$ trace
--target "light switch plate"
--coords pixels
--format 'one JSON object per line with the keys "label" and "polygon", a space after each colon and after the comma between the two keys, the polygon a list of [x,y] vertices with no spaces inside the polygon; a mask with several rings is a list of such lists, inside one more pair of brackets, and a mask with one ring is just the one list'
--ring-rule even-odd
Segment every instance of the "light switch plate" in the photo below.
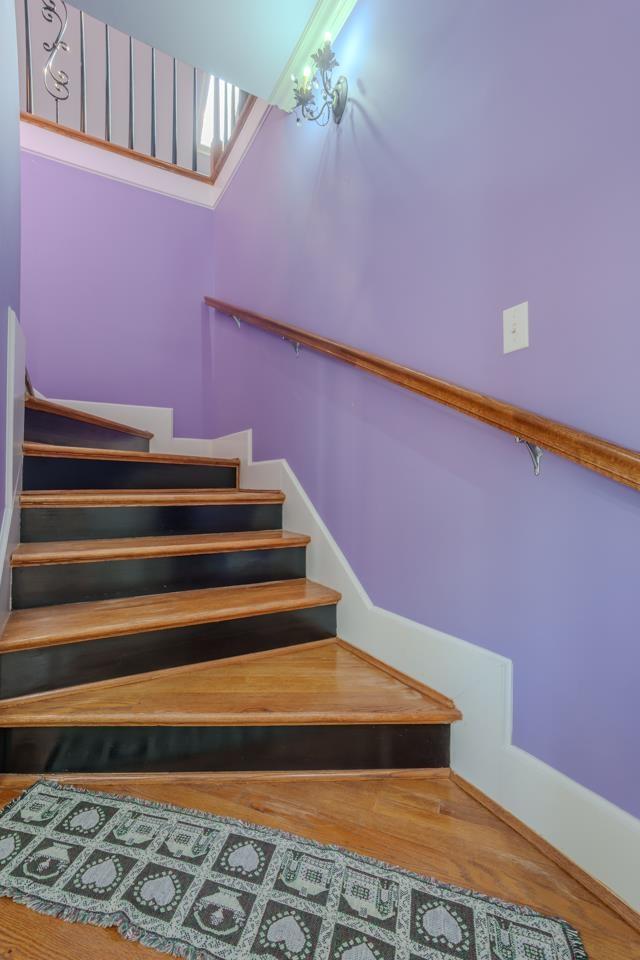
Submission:
{"label": "light switch plate", "polygon": [[504,354],[529,347],[529,332],[528,309],[528,302],[524,302],[503,311],[503,350]]}

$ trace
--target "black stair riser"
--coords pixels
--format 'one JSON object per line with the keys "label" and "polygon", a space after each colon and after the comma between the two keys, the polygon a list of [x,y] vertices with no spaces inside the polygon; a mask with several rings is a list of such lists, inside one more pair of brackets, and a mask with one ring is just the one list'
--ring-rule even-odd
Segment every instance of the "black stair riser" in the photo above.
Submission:
{"label": "black stair riser", "polygon": [[24,442],[35,442],[56,445],[79,446],[92,448],[149,451],[149,439],[72,418],[41,411],[25,408]]}
{"label": "black stair riser", "polygon": [[187,534],[277,529],[282,528],[282,503],[233,505],[226,504],[199,506],[195,505],[132,507],[26,508],[21,511],[21,542],[37,542]]}
{"label": "black stair riser", "polygon": [[237,471],[236,467],[168,463],[33,456],[24,457],[23,490],[104,489],[178,489],[201,488],[231,488],[237,486]]}
{"label": "black stair riser", "polygon": [[48,564],[14,568],[12,575],[12,607],[18,609],[191,590],[209,587],[221,587],[306,577],[305,547],[294,547],[180,556],[171,556],[65,564]]}
{"label": "black stair riser", "polygon": [[331,638],[336,635],[336,605],[329,605],[306,609],[171,629],[51,646],[4,654],[0,658],[0,699],[5,699],[192,664],[211,661]]}
{"label": "black stair riser", "polygon": [[154,726],[4,728],[0,732],[0,773],[101,773],[197,771],[339,770],[406,768],[440,768],[449,766],[449,725],[419,725],[378,724],[372,725],[186,727]]}

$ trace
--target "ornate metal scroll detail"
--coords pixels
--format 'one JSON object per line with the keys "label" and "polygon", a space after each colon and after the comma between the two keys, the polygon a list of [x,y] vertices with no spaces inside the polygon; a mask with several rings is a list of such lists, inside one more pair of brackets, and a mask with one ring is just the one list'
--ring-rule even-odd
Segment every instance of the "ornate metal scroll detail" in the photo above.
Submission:
{"label": "ornate metal scroll detail", "polygon": [[44,68],[44,84],[47,91],[55,101],[56,123],[59,118],[59,103],[68,99],[69,95],[69,75],[53,62],[60,51],[69,52],[69,44],[63,38],[68,24],[68,14],[65,0],[42,0],[42,17],[48,23],[57,23],[59,28],[54,41],[43,41],[43,48],[49,55]]}

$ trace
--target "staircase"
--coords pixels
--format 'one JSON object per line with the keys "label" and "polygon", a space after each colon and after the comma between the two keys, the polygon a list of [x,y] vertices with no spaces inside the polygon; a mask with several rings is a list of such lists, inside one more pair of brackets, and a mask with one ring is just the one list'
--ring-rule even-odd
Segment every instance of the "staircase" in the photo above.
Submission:
{"label": "staircase", "polygon": [[21,542],[12,555],[12,611],[0,641],[0,773],[21,774],[256,771],[324,771],[441,770],[449,767],[450,724],[461,717],[451,700],[384,665],[336,636],[337,592],[306,578],[306,549],[310,537],[281,529],[284,495],[278,491],[242,489],[239,461],[149,453],[151,434],[30,396],[26,399]]}

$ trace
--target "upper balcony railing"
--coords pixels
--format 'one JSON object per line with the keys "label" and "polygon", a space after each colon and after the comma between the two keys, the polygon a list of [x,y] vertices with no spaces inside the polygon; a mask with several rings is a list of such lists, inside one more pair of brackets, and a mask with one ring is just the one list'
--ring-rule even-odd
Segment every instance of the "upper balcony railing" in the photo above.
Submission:
{"label": "upper balcony railing", "polygon": [[16,0],[18,28],[22,119],[191,177],[214,180],[255,99],[234,85],[181,62],[117,30],[61,0]]}

